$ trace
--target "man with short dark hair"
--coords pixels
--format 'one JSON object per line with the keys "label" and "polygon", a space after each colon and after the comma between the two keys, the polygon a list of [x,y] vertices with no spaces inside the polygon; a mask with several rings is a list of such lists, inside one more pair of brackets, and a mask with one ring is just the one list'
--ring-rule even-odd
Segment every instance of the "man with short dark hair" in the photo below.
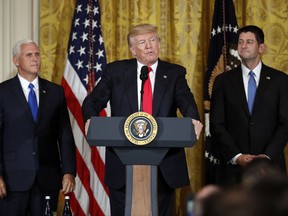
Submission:
{"label": "man with short dark hair", "polygon": [[275,163],[285,172],[285,164],[284,149],[288,141],[288,77],[285,73],[267,66],[261,61],[261,56],[265,48],[263,31],[257,26],[250,25],[239,29],[238,36],[238,52],[242,62],[240,66],[216,77],[213,88],[212,94],[210,120],[211,124],[211,135],[213,143],[217,146],[221,160],[220,165],[219,183],[224,185],[231,184],[235,184],[237,180],[237,176],[240,172],[241,168],[257,158],[267,158],[271,160]]}

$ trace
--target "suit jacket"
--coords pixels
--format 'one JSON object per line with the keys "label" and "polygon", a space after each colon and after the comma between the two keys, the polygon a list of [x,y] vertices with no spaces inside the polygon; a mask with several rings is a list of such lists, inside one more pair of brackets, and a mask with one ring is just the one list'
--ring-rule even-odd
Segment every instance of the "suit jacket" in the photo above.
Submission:
{"label": "suit jacket", "polygon": [[[105,71],[102,76],[101,80],[97,85],[89,96],[87,96],[83,103],[83,116],[85,121],[93,116],[97,116],[101,110],[107,106],[107,103],[110,99],[111,111],[111,116],[123,116],[127,117],[131,114],[138,111],[137,76],[137,63],[136,59],[118,61],[108,64]],[[177,107],[185,117],[190,117],[195,119],[199,119],[198,111],[192,94],[187,84],[185,77],[186,71],[184,67],[159,60],[156,72],[155,83],[153,97],[153,117],[177,117]],[[168,185],[172,188],[182,187],[189,184],[188,174],[184,148],[176,148],[169,151],[159,166],[160,172]],[[124,186],[125,182],[125,168],[111,148],[107,148],[106,154],[105,181],[107,185],[116,188],[120,188]]]}
{"label": "suit jacket", "polygon": [[262,64],[262,66],[259,83],[257,89],[253,110],[250,116],[244,88],[241,66],[220,75],[215,79],[212,95],[210,117],[212,142],[216,145],[219,151],[221,161],[220,176],[220,181],[226,182],[227,181],[235,182],[236,173],[240,170],[238,165],[233,165],[228,162],[239,153],[256,155],[260,154],[264,154],[271,158],[271,160],[275,162],[285,171],[284,148],[288,141],[288,77],[285,73],[281,72]]}
{"label": "suit jacket", "polygon": [[68,173],[76,175],[75,144],[65,100],[63,88],[39,77],[39,106],[37,119],[35,123],[20,83],[18,76],[17,76],[0,84],[0,175],[3,176],[8,190],[17,191],[24,191],[29,189],[36,179],[40,188],[45,191],[55,191],[60,189],[63,174]]}

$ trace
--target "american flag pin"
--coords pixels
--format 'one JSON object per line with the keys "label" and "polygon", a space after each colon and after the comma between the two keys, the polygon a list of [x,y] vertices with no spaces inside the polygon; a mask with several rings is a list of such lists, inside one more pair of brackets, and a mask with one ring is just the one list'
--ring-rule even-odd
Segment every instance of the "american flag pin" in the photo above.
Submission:
{"label": "american flag pin", "polygon": [[166,79],[168,77],[165,75],[162,77]]}
{"label": "american flag pin", "polygon": [[266,77],[267,80],[270,80],[270,77]]}

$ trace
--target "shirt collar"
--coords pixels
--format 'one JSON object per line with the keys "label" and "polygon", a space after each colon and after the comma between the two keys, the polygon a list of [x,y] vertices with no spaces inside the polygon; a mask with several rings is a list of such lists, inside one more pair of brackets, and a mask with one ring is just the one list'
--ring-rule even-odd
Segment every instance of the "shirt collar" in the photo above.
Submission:
{"label": "shirt collar", "polygon": [[35,89],[38,89],[39,87],[38,75],[32,82],[30,82],[25,79],[18,73],[18,77],[20,82],[23,89],[28,89],[28,85],[31,83],[33,84]]}
{"label": "shirt collar", "polygon": [[[155,75],[156,71],[158,65],[158,61],[156,61],[153,65],[149,66],[152,68],[152,71]],[[146,66],[138,61],[137,62],[137,70],[139,75],[141,72],[141,68],[144,66]]]}
{"label": "shirt collar", "polygon": [[[260,61],[256,67],[252,70],[254,73],[256,78],[258,79],[260,78],[260,74],[262,66],[262,62]],[[241,64],[242,71],[245,76],[249,77],[249,73],[251,70],[247,68],[244,64]]]}

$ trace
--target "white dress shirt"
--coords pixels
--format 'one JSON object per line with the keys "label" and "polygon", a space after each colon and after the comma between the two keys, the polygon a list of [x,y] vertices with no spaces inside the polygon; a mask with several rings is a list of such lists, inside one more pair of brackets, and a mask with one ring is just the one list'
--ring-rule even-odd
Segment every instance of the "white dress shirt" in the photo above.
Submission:
{"label": "white dress shirt", "polygon": [[[138,110],[140,110],[141,96],[141,92],[142,80],[140,79],[141,69],[141,68],[146,65],[144,65],[141,63],[137,61],[137,84],[138,90],[137,88],[138,98]],[[151,82],[152,89],[152,93],[154,93],[154,87],[156,74],[156,70],[158,65],[158,60],[156,63],[149,67],[153,68],[152,69],[152,71],[148,74]]]}
{"label": "white dress shirt", "polygon": [[[30,91],[30,88],[27,86],[31,83],[25,79],[18,73],[18,77],[21,84],[21,86],[27,101],[28,103],[28,95]],[[36,96],[38,107],[39,105],[39,87],[38,76],[31,82],[34,86],[34,89]]]}

